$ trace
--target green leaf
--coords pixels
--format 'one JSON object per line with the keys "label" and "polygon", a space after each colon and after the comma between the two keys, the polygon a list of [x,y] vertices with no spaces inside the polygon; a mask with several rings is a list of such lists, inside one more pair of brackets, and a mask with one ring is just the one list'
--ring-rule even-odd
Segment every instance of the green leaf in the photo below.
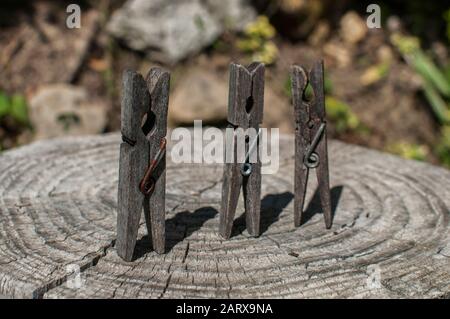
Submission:
{"label": "green leaf", "polygon": [[11,98],[11,106],[10,115],[16,120],[22,124],[28,124],[28,113],[26,101],[23,95],[13,95]]}
{"label": "green leaf", "polygon": [[324,83],[324,88],[325,94],[332,94],[333,90],[333,84],[330,78],[325,74]]}
{"label": "green leaf", "polygon": [[349,130],[357,130],[363,127],[362,126],[357,116],[352,111],[349,105],[331,96],[326,96],[325,99],[326,110],[327,114],[330,119],[335,125],[336,131],[339,133]]}
{"label": "green leaf", "polygon": [[441,135],[440,140],[436,147],[436,151],[437,155],[442,163],[448,167],[450,168],[450,126],[443,126],[441,129]]}
{"label": "green leaf", "polygon": [[10,103],[8,98],[4,93],[0,92],[0,118],[10,113]]}
{"label": "green leaf", "polygon": [[65,113],[58,116],[57,120],[63,125],[64,131],[68,131],[74,124],[75,126],[80,124],[81,120],[77,114],[73,113]]}
{"label": "green leaf", "polygon": [[314,94],[314,92],[310,83],[308,83],[305,89],[304,94],[304,95],[307,100],[311,100],[313,98]]}
{"label": "green leaf", "polygon": [[448,63],[444,70],[447,81],[450,83],[450,63]]}
{"label": "green leaf", "polygon": [[450,98],[450,83],[446,78],[443,72],[439,70],[431,59],[422,52],[420,51],[413,55],[413,63],[417,71],[424,77],[431,81],[436,87],[440,93]]}
{"label": "green leaf", "polygon": [[446,124],[450,123],[450,113],[447,105],[445,101],[441,97],[437,91],[432,85],[428,79],[424,78],[422,84],[425,95],[431,106],[436,116],[440,122]]}
{"label": "green leaf", "polygon": [[284,94],[290,99],[292,98],[292,94],[291,89],[292,83],[291,78],[289,75],[284,82],[283,89]]}
{"label": "green leaf", "polygon": [[403,142],[398,142],[387,146],[386,151],[400,156],[407,159],[411,159],[415,160],[422,161],[426,160],[429,152],[428,148],[424,145],[405,142],[401,141]]}

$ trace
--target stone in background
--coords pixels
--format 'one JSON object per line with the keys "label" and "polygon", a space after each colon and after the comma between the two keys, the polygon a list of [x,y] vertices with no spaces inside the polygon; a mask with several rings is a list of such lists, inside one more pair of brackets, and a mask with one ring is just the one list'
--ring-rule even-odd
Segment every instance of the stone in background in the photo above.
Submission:
{"label": "stone in background", "polygon": [[108,29],[111,34],[122,41],[132,49],[145,52],[153,59],[169,63],[174,63],[190,55],[197,53],[203,48],[211,44],[226,30],[238,31],[243,29],[247,24],[255,19],[256,13],[246,0],[209,0],[205,1],[195,0],[128,0],[123,7],[114,13],[108,25]]}
{"label": "stone in background", "polygon": [[227,121],[228,93],[228,83],[219,77],[213,72],[206,69],[197,69],[189,72],[180,80],[180,84],[176,89],[173,95],[169,100],[169,122],[174,126],[182,124],[192,124],[194,120],[202,120],[206,124],[215,124]]}
{"label": "stone in background", "polygon": [[96,134],[100,133],[104,130],[106,123],[106,112],[107,108],[104,102],[98,101],[90,101],[87,91],[84,88],[66,84],[56,84],[42,87],[30,100],[29,105],[30,118],[32,122],[35,133],[35,139],[43,139],[69,135],[75,135]]}

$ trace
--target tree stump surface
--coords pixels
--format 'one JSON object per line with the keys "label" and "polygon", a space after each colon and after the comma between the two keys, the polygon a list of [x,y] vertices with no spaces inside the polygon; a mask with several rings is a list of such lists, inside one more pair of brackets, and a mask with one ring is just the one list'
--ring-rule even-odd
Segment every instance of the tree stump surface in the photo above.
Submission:
{"label": "tree stump surface", "polygon": [[[294,145],[292,136],[282,136],[280,143],[280,169],[276,175],[262,175],[261,236],[255,239],[245,231],[242,196],[239,203],[232,238],[226,241],[217,234],[222,181],[223,164],[173,164],[168,155],[166,209],[167,254],[159,255],[152,251],[146,236],[145,224],[142,217],[134,262],[125,262],[118,257],[115,250],[118,165],[120,137],[117,133],[108,135],[58,139],[39,142],[4,153],[0,157],[0,295],[27,298],[216,298],[274,297],[279,298],[374,298],[404,298],[409,297],[450,298],[450,172],[441,168],[334,141],[329,142],[330,179],[334,219],[332,228],[326,231],[316,190],[316,176],[310,174],[303,225],[295,229],[293,219],[293,197]],[[81,281],[77,282],[69,272],[75,265],[81,268]]]}

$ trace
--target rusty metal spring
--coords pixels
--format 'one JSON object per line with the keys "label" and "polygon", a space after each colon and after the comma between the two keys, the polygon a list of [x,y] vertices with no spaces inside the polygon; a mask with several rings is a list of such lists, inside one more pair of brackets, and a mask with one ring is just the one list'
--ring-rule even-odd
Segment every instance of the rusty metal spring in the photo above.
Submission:
{"label": "rusty metal spring", "polygon": [[315,168],[319,165],[320,159],[319,155],[315,152],[315,150],[325,129],[327,123],[323,122],[322,122],[319,127],[311,143],[307,149],[303,162],[308,168]]}
{"label": "rusty metal spring", "polygon": [[152,160],[145,173],[143,178],[140,183],[139,186],[140,191],[145,195],[150,195],[153,191],[155,187],[156,182],[154,178],[152,176],[154,171],[164,157],[164,156],[166,152],[166,145],[167,143],[166,138],[162,138],[160,143],[160,147],[154,158]]}

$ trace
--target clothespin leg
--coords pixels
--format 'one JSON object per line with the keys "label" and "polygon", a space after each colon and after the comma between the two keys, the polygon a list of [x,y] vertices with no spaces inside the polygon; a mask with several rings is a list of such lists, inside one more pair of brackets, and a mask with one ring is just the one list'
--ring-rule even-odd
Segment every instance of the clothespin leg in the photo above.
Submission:
{"label": "clothespin leg", "polygon": [[295,143],[295,158],[294,187],[295,192],[294,201],[294,223],[295,227],[299,227],[301,225],[303,208],[304,208],[304,202],[306,194],[306,190],[308,178],[308,173],[309,169],[303,164],[303,158],[305,154],[306,149],[303,142],[300,137],[296,136]]}
{"label": "clothespin leg", "polygon": [[247,177],[243,177],[243,191],[244,201],[246,216],[246,227],[249,234],[256,237],[260,235],[260,222],[261,200],[261,163],[258,155],[258,161],[252,164],[252,170],[251,174]]}
{"label": "clothespin leg", "polygon": [[322,136],[321,140],[317,146],[316,151],[320,159],[320,163],[316,169],[316,173],[318,181],[318,185],[320,197],[321,204],[324,216],[326,228],[328,229],[331,228],[332,224],[331,199],[330,192],[329,174],[328,163],[327,149],[326,128]]}
{"label": "clothespin leg", "polygon": [[[139,190],[138,186],[139,182],[139,178],[131,171],[120,170],[119,175],[120,184],[119,182],[117,225],[117,234],[116,247],[118,255],[127,261],[131,261],[132,259],[137,237],[144,196]],[[145,170],[148,157],[144,155],[136,148],[122,142],[120,149],[121,159],[120,167],[133,167],[142,174]]]}
{"label": "clothespin leg", "polygon": [[[226,163],[224,166],[222,193],[222,198],[220,214],[219,229],[220,235],[226,239],[231,237],[233,223],[239,197],[240,188],[242,184],[242,176],[240,172],[240,164],[236,160],[237,143],[235,133],[231,136],[227,136],[227,139],[232,138],[234,141],[233,147],[234,151],[234,161],[231,163]],[[229,143],[228,139],[226,143]]]}
{"label": "clothespin leg", "polygon": [[303,97],[308,81],[306,71],[301,67],[294,64],[291,68],[291,88],[294,110],[296,126],[295,133],[295,160],[294,183],[294,190],[295,194],[294,199],[294,225],[297,227],[301,225],[303,208],[305,199],[308,176],[309,169],[304,164],[303,160],[305,156],[307,147],[310,141],[308,124],[309,118],[309,108]]}
{"label": "clothespin leg", "polygon": [[146,216],[147,227],[148,233],[151,238],[154,251],[160,254],[165,253],[165,183],[166,185],[165,174],[166,162],[164,158],[159,165],[160,174],[157,178],[154,191],[153,190],[152,196],[146,196],[145,200],[149,203],[145,207],[149,207],[144,212]]}
{"label": "clothespin leg", "polygon": [[147,76],[147,84],[151,99],[150,103],[151,111],[155,117],[154,125],[147,134],[147,138],[150,146],[149,157],[152,161],[156,158],[158,154],[163,154],[152,175],[154,183],[154,188],[151,194],[147,196],[145,200],[148,201],[148,208],[145,212],[148,232],[151,236],[153,248],[157,253],[161,254],[165,252],[165,218],[166,166],[165,139],[167,132],[167,117],[169,92],[170,74],[166,71],[160,68],[151,68]]}
{"label": "clothespin leg", "polygon": [[[329,180],[327,142],[326,124],[325,126],[319,142],[316,148],[316,152],[319,156],[319,164],[316,168],[321,204],[327,229],[331,228],[332,220]],[[324,66],[323,61],[317,61],[313,66],[310,73],[310,80],[314,93],[314,104],[310,111],[311,115],[311,119],[315,122],[314,126],[311,130],[311,137],[316,136],[321,124],[326,123],[325,104],[324,81]]]}
{"label": "clothespin leg", "polygon": [[117,230],[117,234],[116,247],[118,255],[127,261],[131,261],[135,247],[144,196],[140,191],[138,186],[141,178],[144,173],[149,161],[148,144],[140,130],[140,121],[145,111],[146,104],[148,104],[149,100],[146,84],[141,75],[133,71],[125,71],[123,79],[122,118],[122,137],[123,141],[120,146],[119,180],[118,195]]}

